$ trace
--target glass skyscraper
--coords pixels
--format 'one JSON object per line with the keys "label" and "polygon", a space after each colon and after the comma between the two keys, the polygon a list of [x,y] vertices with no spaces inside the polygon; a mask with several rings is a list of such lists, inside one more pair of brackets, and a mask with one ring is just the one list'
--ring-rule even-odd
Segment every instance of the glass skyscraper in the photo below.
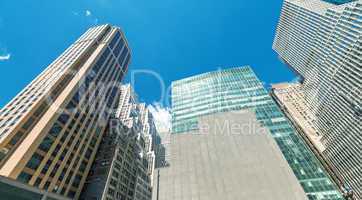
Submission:
{"label": "glass skyscraper", "polygon": [[312,152],[308,148],[302,139],[296,133],[294,128],[284,115],[257,77],[250,67],[238,67],[229,69],[216,71],[202,74],[172,82],[172,128],[173,134],[181,134],[189,131],[198,129],[198,117],[221,112],[237,111],[243,109],[252,109],[256,114],[257,120],[261,122],[265,127],[269,129],[272,135],[310,200],[342,199],[341,195],[334,184]]}

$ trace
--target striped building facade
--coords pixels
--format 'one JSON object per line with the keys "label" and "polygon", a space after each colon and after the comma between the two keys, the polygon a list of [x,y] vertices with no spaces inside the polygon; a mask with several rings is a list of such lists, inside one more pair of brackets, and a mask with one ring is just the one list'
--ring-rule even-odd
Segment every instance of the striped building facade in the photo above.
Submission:
{"label": "striped building facade", "polygon": [[308,106],[310,110],[316,118],[316,127],[322,136],[321,141],[326,148],[323,153],[343,179],[343,184],[352,187],[358,198],[362,198],[362,189],[361,184],[362,170],[360,166],[362,162],[361,151],[362,137],[361,133],[362,127],[361,121],[362,111],[361,103],[362,49],[362,0],[353,1],[285,0],[282,8],[281,15],[273,45],[273,49],[279,54],[280,58],[302,77],[303,83],[303,89]]}
{"label": "striped building facade", "polygon": [[130,57],[130,50],[123,34],[119,28],[108,25],[102,25],[90,29],[86,32],[2,109],[0,113],[0,175],[11,178],[41,189],[59,194],[74,199],[78,198],[108,121],[118,101],[120,83],[126,73]]}

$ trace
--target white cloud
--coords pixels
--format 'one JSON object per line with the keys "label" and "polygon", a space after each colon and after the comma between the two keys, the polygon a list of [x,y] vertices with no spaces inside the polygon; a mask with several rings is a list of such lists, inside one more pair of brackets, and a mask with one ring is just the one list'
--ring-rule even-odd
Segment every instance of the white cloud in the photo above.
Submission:
{"label": "white cloud", "polygon": [[87,16],[87,17],[92,15],[92,14],[90,10],[86,10],[85,12],[85,16]]}
{"label": "white cloud", "polygon": [[171,128],[171,115],[170,108],[167,107],[165,108],[160,105],[161,104],[155,103],[153,105],[149,105],[148,108],[152,114],[154,118],[155,122],[156,128],[158,131],[159,132],[165,132],[170,130]]}
{"label": "white cloud", "polygon": [[96,17],[94,15],[92,11],[87,9],[88,10],[79,11],[81,12],[76,11],[72,11],[72,14],[75,16],[79,16],[83,19],[85,19],[85,21],[93,25],[97,25],[99,21],[100,20]]}
{"label": "white cloud", "polygon": [[0,56],[0,61],[10,60],[9,59],[11,58],[11,54],[7,53],[9,54],[1,55]]}

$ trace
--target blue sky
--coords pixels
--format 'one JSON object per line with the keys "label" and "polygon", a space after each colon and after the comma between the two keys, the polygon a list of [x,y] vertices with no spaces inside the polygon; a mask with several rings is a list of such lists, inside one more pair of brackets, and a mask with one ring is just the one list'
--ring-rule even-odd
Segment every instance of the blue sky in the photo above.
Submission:
{"label": "blue sky", "polygon": [[[89,27],[97,24],[110,23],[121,27],[125,33],[131,47],[133,58],[129,70],[150,70],[159,74],[167,86],[174,80],[209,71],[236,66],[251,65],[261,80],[270,83],[293,80],[293,73],[278,60],[276,53],[271,48],[275,30],[281,8],[282,0],[225,0],[221,1],[209,0],[121,0],[56,1],[36,0],[38,1],[1,1],[0,9],[0,107],[4,106],[12,98],[58,56]],[[160,84],[155,77],[145,74],[137,74],[135,78],[135,89],[141,101],[152,103],[160,100]]]}

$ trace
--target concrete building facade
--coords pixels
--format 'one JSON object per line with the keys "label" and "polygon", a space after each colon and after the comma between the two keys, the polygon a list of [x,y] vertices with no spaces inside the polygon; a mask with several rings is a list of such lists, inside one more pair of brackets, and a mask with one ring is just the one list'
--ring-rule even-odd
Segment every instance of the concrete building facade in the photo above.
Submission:
{"label": "concrete building facade", "polygon": [[120,86],[120,94],[118,100],[118,106],[111,121],[109,122],[107,130],[100,146],[100,148],[96,156],[96,160],[92,166],[91,172],[86,181],[86,185],[81,195],[81,199],[88,200],[88,199],[101,200],[150,200],[152,193],[153,175],[155,166],[154,137],[157,133],[154,124],[152,115],[144,103],[139,103],[136,94],[130,84],[126,84]]}
{"label": "concrete building facade", "polygon": [[35,187],[71,198],[78,199],[81,190],[111,114],[117,103],[119,94],[119,85],[127,70],[130,59],[130,50],[123,34],[119,28],[108,25],[102,25],[90,29],[84,34],[0,111],[0,175],[17,180]]}
{"label": "concrete building facade", "polygon": [[187,132],[199,130],[198,117],[223,112],[237,111],[245,109],[252,109],[256,114],[256,118],[262,125],[268,129],[281,150],[283,154],[309,199],[317,200],[338,199],[342,199],[342,196],[333,182],[330,178],[321,164],[296,131],[290,122],[272,99],[250,67],[236,67],[202,74],[172,82],[172,134],[182,134]]}
{"label": "concrete building facade", "polygon": [[146,143],[146,147],[144,153],[147,158],[149,165],[148,171],[148,175],[151,181],[152,186],[153,175],[155,166],[155,139],[158,134],[155,126],[153,117],[148,108],[147,108],[145,103],[138,103],[137,95],[134,91],[130,84],[126,84],[121,86],[121,91],[118,108],[116,113],[116,117],[120,119],[124,124],[130,128],[137,126],[140,130]]}
{"label": "concrete building facade", "polygon": [[169,131],[162,131],[162,129],[160,133],[159,131],[158,134],[156,138],[158,138],[158,140],[156,140],[155,157],[156,157],[155,162],[155,169],[158,168],[164,167],[168,165],[169,155],[170,155],[169,148],[171,132]]}
{"label": "concrete building facade", "polygon": [[309,109],[316,118],[315,126],[322,137],[321,141],[325,147],[324,154],[343,179],[344,184],[353,189],[358,198],[362,199],[362,189],[360,181],[362,174],[361,161],[361,151],[362,137],[361,133],[362,127],[361,121],[362,111],[361,85],[362,47],[361,37],[362,33],[362,0],[339,1],[335,0],[285,0],[283,6],[273,45],[273,48],[284,62],[288,64],[294,71],[302,77],[305,97]]}
{"label": "concrete building facade", "polygon": [[261,200],[307,200],[307,197],[284,157],[277,144],[273,139],[269,131],[261,126],[260,122],[257,121],[255,113],[251,110],[243,110],[236,112],[232,112],[220,113],[198,117],[198,129],[181,134],[172,134],[170,144],[170,153],[169,166],[157,169],[155,176],[155,182],[153,194],[153,200],[221,200],[242,200],[246,199]]}
{"label": "concrete building facade", "polygon": [[123,122],[116,118],[113,118],[110,122],[95,159],[83,190],[80,199],[85,200],[91,199],[96,200],[115,200],[119,199],[126,200],[150,200],[152,192],[151,183],[148,173],[148,160],[145,154],[146,144],[145,139],[138,126],[130,127],[124,125]]}

